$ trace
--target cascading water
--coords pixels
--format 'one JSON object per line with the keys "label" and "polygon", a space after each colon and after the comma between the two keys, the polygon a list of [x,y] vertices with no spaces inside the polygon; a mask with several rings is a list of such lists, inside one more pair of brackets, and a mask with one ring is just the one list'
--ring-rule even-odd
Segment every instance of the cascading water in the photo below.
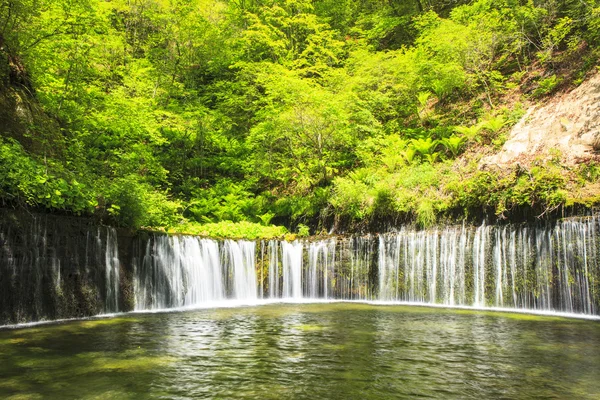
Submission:
{"label": "cascading water", "polygon": [[268,274],[268,288],[269,298],[277,298],[281,296],[280,287],[280,279],[281,273],[279,253],[279,242],[274,240],[268,241],[268,257],[269,261]]}
{"label": "cascading water", "polygon": [[[307,299],[370,300],[463,306],[510,308],[592,314],[598,313],[600,290],[600,251],[596,237],[599,221],[596,217],[561,221],[547,226],[507,225],[503,226],[482,225],[475,228],[463,226],[421,231],[402,229],[398,232],[372,236],[288,242],[274,240],[264,243],[226,241],[221,243],[198,238],[157,236],[149,244],[135,280],[136,309],[146,309],[191,306],[228,299],[252,301],[258,298],[292,300]],[[261,254],[255,255],[257,246]]]}
{"label": "cascading water", "polygon": [[544,225],[454,226],[428,230],[401,229],[397,232],[375,235],[308,240],[260,242],[204,239],[191,236],[139,235],[131,249],[124,248],[125,260],[121,259],[117,233],[113,228],[89,226],[73,219],[72,228],[65,229],[60,221],[30,216],[30,221],[23,225],[18,219],[4,220],[0,229],[0,323],[21,322],[92,315],[134,309],[139,311],[185,307],[215,306],[225,301],[250,304],[259,300],[294,301],[308,299],[401,302],[455,306],[490,307],[600,315],[600,243],[597,238],[600,221],[597,217],[568,219]]}
{"label": "cascading water", "polygon": [[117,237],[116,231],[112,228],[107,228],[106,241],[105,261],[106,285],[105,312],[119,312],[119,300],[120,268]]}
{"label": "cascading water", "polygon": [[[497,227],[481,225],[473,234],[464,228],[447,228],[443,231],[400,232],[381,236],[379,253],[380,295],[381,300],[391,300],[442,304],[558,311],[572,313],[596,314],[598,305],[598,288],[600,275],[598,269],[599,251],[595,238],[598,222],[596,218],[561,221],[550,227],[505,226]],[[473,257],[466,257],[470,251]]]}
{"label": "cascading water", "polygon": [[344,300],[371,300],[375,299],[372,281],[376,275],[376,269],[372,268],[373,262],[373,258],[378,253],[375,251],[376,243],[371,235],[362,237],[355,237],[348,240],[339,240],[334,244],[337,248],[337,258],[334,259],[333,267],[335,284],[332,293],[329,297]]}
{"label": "cascading water", "polygon": [[88,316],[98,314],[119,312],[121,297],[120,265],[116,230],[108,227],[97,227],[82,219],[4,211],[0,215],[0,325],[5,324]]}
{"label": "cascading water", "polygon": [[326,299],[333,296],[332,284],[334,275],[336,240],[331,239],[312,243],[309,244],[308,251],[308,268],[306,272],[307,279],[305,281],[304,296],[310,298],[322,298]]}
{"label": "cascading water", "polygon": [[201,306],[229,299],[248,301],[257,299],[257,284],[255,260],[255,242],[227,240],[220,245],[218,241],[188,236],[175,236],[157,235],[146,243],[143,257],[139,257],[134,274],[135,310],[146,310]]}
{"label": "cascading water", "polygon": [[302,288],[302,278],[303,252],[304,248],[303,243],[297,241],[290,243],[284,241],[280,243],[282,251],[282,260],[283,290],[282,297],[289,299],[299,299],[303,297]]}
{"label": "cascading water", "polygon": [[231,294],[231,298],[239,300],[257,300],[257,281],[255,259],[255,243],[247,241],[238,241],[226,240],[223,247],[224,255],[224,265],[229,266],[230,272],[228,275],[233,283],[230,287],[232,287]]}
{"label": "cascading water", "polygon": [[333,238],[309,242],[303,242],[297,241],[290,243],[283,241],[269,241],[263,263],[268,262],[268,277],[265,292],[268,298],[275,299],[327,299],[364,300],[373,298],[369,277],[371,269],[371,259],[373,255],[373,245],[372,236],[345,239],[341,240]]}

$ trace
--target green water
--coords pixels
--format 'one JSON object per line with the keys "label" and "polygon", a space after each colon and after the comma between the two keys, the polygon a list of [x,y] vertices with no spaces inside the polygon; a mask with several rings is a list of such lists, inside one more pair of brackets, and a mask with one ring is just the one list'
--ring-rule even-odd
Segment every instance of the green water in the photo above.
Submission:
{"label": "green water", "polygon": [[600,399],[600,322],[512,314],[484,313],[410,307],[335,303],[307,305],[273,305],[251,308],[233,308],[157,314],[135,314],[118,318],[80,321],[21,329],[0,331],[0,398],[45,398],[134,399],[149,398],[182,399],[187,398],[308,399],[466,398],[547,399]]}

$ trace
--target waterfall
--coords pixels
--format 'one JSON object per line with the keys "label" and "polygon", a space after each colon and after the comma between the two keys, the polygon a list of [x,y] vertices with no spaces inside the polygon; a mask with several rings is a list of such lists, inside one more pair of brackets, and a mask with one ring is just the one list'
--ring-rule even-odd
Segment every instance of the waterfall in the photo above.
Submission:
{"label": "waterfall", "polygon": [[475,289],[474,296],[472,304],[477,307],[481,307],[485,306],[485,285],[486,247],[487,237],[489,233],[489,228],[484,224],[476,230],[473,243],[473,274],[474,280],[473,285]]}
{"label": "waterfall", "polygon": [[[510,308],[590,314],[598,313],[600,290],[600,250],[597,238],[599,220],[593,217],[560,221],[546,225],[512,225],[496,226],[483,224],[477,227],[455,226],[429,230],[401,229],[397,232],[368,236],[291,242],[274,240],[258,244],[252,242],[227,240],[222,242],[185,236],[171,237],[158,235],[148,242],[135,277],[136,310],[193,306],[230,299],[253,301],[259,298],[296,300],[300,299],[369,300],[462,306]],[[257,246],[261,255],[255,254]]]}
{"label": "waterfall", "polygon": [[187,307],[196,307],[220,302],[227,299],[250,301],[257,299],[257,280],[255,260],[255,242],[227,240],[221,243],[213,240],[187,236],[176,236],[156,235],[146,243],[144,256],[138,258],[134,274],[135,311]]}
{"label": "waterfall", "polygon": [[268,283],[269,297],[272,298],[277,298],[281,296],[280,287],[280,275],[281,277],[280,269],[279,246],[279,242],[272,240],[268,242],[268,250],[269,264],[268,275],[269,279]]}
{"label": "waterfall", "polygon": [[232,298],[240,300],[253,300],[257,299],[257,282],[255,260],[255,243],[247,241],[238,241],[226,240],[224,244],[225,264],[231,265],[232,273],[231,273],[233,284]]}
{"label": "waterfall", "polygon": [[332,283],[335,272],[334,269],[335,261],[336,239],[331,239],[308,243],[308,267],[306,274],[304,293],[307,298],[321,298],[325,299],[329,298],[333,295],[332,290]]}
{"label": "waterfall", "polygon": [[335,279],[337,283],[336,290],[333,297],[345,300],[372,300],[375,298],[373,294],[373,286],[371,283],[371,273],[376,272],[372,267],[373,257],[376,253],[374,249],[375,243],[372,236],[367,236],[363,237],[355,237],[344,241],[340,241],[338,257],[335,261],[335,266],[336,274]]}
{"label": "waterfall", "polygon": [[122,298],[117,233],[113,228],[95,226],[89,221],[72,217],[30,214],[26,212],[3,210],[0,214],[0,325],[88,316],[119,311]]}
{"label": "waterfall", "polygon": [[215,241],[187,237],[183,237],[180,266],[185,272],[185,280],[188,286],[183,304],[180,299],[178,305],[200,305],[207,302],[215,301],[219,301],[223,299],[223,285],[220,268],[219,252],[217,244]]}
{"label": "waterfall", "polygon": [[111,228],[107,228],[106,239],[105,264],[105,277],[106,287],[105,312],[119,312],[119,296],[120,274],[120,264],[118,252],[118,248],[117,235],[115,229]]}
{"label": "waterfall", "polygon": [[288,299],[299,299],[303,297],[302,292],[302,276],[303,254],[304,247],[302,242],[296,241],[291,243],[285,242],[281,242],[282,255],[283,283],[283,292],[282,297]]}
{"label": "waterfall", "polygon": [[291,241],[275,240],[260,242],[237,240],[215,240],[183,235],[143,234],[123,241],[132,246],[119,250],[120,238],[114,229],[89,225],[78,220],[30,216],[3,219],[0,214],[0,324],[82,316],[122,311],[214,306],[228,301],[249,304],[259,301],[336,300],[373,301],[502,308],[600,315],[600,221],[598,217],[574,218],[540,224],[450,226],[422,231],[406,227],[384,234]]}

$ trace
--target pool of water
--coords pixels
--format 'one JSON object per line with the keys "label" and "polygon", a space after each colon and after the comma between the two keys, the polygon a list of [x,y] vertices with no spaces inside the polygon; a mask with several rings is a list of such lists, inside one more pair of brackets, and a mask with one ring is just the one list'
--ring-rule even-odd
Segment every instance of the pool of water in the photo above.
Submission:
{"label": "pool of water", "polygon": [[546,399],[600,399],[600,322],[516,314],[360,304],[334,303],[330,304],[284,304],[152,314],[131,314],[113,318],[76,321],[18,329],[0,330],[0,398],[105,398],[132,399],[149,398],[182,399],[188,398],[305,399],[469,398]]}

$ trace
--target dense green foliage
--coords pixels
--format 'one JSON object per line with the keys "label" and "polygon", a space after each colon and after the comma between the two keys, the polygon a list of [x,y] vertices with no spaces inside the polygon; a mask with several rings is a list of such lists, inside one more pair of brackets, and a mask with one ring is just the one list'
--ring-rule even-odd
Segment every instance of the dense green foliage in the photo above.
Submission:
{"label": "dense green foliage", "polygon": [[[514,207],[527,206],[543,211],[565,203],[567,182],[560,167],[546,163],[530,171],[478,171],[475,160],[501,146],[507,129],[522,115],[522,103],[548,95],[561,86],[580,83],[586,73],[597,65],[600,40],[600,2],[520,0],[430,1],[340,0],[11,0],[0,4],[0,80],[4,86],[29,86],[47,114],[60,123],[59,136],[34,149],[7,138],[0,142],[0,194],[4,202],[91,214],[126,227],[154,226],[220,235],[225,222],[251,222],[249,230],[276,223],[295,228],[334,218],[357,222],[392,217],[432,224],[441,216],[490,209],[500,216]],[[25,136],[36,137],[36,128],[32,126]],[[190,227],[201,222],[214,228]]]}

